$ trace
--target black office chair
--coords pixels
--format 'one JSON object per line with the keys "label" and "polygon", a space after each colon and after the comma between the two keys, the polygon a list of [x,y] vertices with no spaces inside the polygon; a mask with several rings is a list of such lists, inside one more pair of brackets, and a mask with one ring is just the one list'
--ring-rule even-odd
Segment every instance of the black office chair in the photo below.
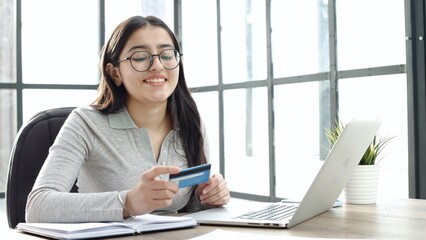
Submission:
{"label": "black office chair", "polygon": [[[11,152],[9,166],[6,188],[6,209],[9,227],[14,229],[19,222],[25,222],[25,209],[28,195],[31,190],[41,168],[48,154],[48,152],[65,120],[75,107],[66,107],[64,108],[57,108],[43,111],[37,114],[27,123],[21,127],[17,135]],[[75,184],[71,192],[77,192],[77,188]]]}

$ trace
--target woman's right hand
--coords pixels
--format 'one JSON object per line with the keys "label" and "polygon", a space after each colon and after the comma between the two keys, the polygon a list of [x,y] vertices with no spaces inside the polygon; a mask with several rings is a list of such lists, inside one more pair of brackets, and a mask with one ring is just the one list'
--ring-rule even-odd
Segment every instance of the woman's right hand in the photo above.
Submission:
{"label": "woman's right hand", "polygon": [[[169,206],[171,205],[172,201],[179,189],[179,187],[174,183],[164,180],[162,180],[158,177],[163,174],[175,174],[180,171],[180,167],[170,166],[156,166],[145,172],[141,175],[137,186],[129,191],[126,198],[125,205],[130,214],[135,215],[139,215],[149,213],[157,209]],[[123,215],[125,217],[130,217],[124,210]]]}

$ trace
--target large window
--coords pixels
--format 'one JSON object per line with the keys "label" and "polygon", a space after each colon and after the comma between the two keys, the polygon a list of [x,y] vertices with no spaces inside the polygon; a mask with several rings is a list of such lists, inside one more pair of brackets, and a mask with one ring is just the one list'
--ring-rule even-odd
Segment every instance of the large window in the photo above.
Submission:
{"label": "large window", "polygon": [[[210,111],[202,117],[206,119],[216,118],[219,125],[218,133],[214,133],[211,145],[219,144],[218,161],[234,196],[260,200],[271,200],[289,197],[301,197],[315,176],[327,153],[327,143],[324,130],[337,118],[345,122],[354,119],[379,119],[384,122],[380,133],[397,136],[388,147],[382,162],[381,197],[408,197],[407,111],[406,76],[404,70],[405,59],[404,0],[389,1],[324,1],[320,0],[292,1],[267,0],[261,1],[248,0],[230,1],[204,1],[203,5],[212,11],[191,11],[192,7],[200,2],[192,0],[182,0],[182,38],[190,87],[197,92],[197,101],[202,108],[217,101],[218,113]],[[216,92],[214,99],[207,96]],[[381,11],[386,4],[386,12]]]}
{"label": "large window", "polygon": [[[0,140],[0,176],[5,176],[10,149],[18,127],[38,111],[51,107],[87,105],[94,99],[99,78],[98,57],[101,46],[118,23],[133,15],[155,15],[163,19],[175,32],[181,42],[187,82],[192,90],[208,134],[213,172],[222,172],[227,180],[233,196],[268,201],[288,197],[298,197],[304,193],[324,160],[326,140],[324,131],[337,117],[345,122],[355,119],[379,119],[383,121],[381,133],[396,136],[389,146],[382,162],[382,178],[379,197],[408,197],[407,78],[405,72],[405,57],[404,0],[316,0],[294,1],[268,0],[177,0],[73,1],[41,0],[6,0],[1,2],[0,33],[4,40],[0,47],[0,109],[2,133]],[[4,188],[4,180],[0,178],[0,193]]]}

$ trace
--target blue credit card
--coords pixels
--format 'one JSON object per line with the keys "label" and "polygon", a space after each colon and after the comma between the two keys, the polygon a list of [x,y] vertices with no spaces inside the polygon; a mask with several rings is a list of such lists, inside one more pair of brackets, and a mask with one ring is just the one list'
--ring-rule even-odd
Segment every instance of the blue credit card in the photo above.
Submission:
{"label": "blue credit card", "polygon": [[190,168],[182,169],[179,173],[175,174],[170,174],[169,177],[169,181],[176,183],[180,188],[192,186],[200,184],[208,181],[210,176],[210,174],[211,164],[209,163],[205,164],[196,166]]}

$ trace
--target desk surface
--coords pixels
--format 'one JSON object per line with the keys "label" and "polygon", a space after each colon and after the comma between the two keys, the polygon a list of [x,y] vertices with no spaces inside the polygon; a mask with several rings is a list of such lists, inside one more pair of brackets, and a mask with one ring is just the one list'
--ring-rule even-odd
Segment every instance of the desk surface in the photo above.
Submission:
{"label": "desk surface", "polygon": [[[262,234],[266,236],[284,236],[316,238],[353,238],[386,239],[424,239],[426,235],[426,200],[404,199],[379,203],[371,205],[357,205],[345,204],[341,207],[332,209],[320,215],[302,223],[290,229],[270,229],[239,227],[211,226],[199,226],[195,228],[161,232],[144,234],[145,235],[110,238],[115,240],[136,239],[152,240],[173,239],[188,239],[199,236],[217,229],[236,232]],[[31,235],[20,233],[14,230],[10,230],[6,235],[6,239],[41,239]]]}

